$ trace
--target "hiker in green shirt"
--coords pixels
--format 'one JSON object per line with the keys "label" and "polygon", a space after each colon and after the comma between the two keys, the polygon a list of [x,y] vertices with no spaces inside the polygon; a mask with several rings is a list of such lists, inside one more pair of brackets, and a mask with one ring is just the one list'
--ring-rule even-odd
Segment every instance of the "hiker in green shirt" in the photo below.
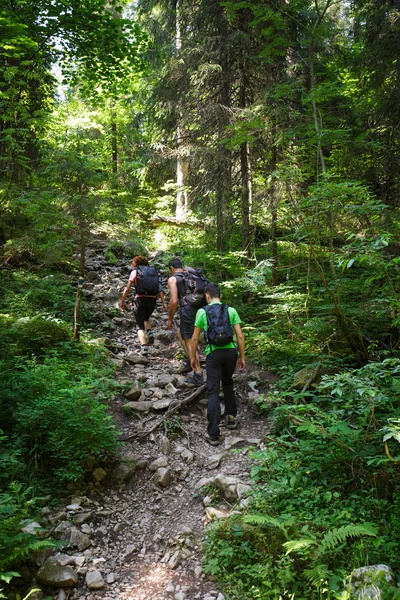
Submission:
{"label": "hiker in green shirt", "polygon": [[[208,426],[205,438],[211,445],[218,445],[220,441],[220,431],[219,427],[221,414],[219,398],[219,391],[221,381],[224,394],[226,422],[227,429],[234,429],[238,428],[237,409],[232,378],[237,363],[240,370],[245,369],[245,354],[244,337],[240,325],[241,321],[237,312],[234,308],[221,303],[221,293],[218,285],[210,283],[205,288],[205,295],[208,306],[199,309],[196,316],[191,346],[191,363],[194,370],[199,368],[198,355],[196,354],[201,330],[205,332],[206,345],[205,349],[206,359],[206,369],[208,396],[207,412]],[[233,340],[234,333],[236,335],[237,349]]]}

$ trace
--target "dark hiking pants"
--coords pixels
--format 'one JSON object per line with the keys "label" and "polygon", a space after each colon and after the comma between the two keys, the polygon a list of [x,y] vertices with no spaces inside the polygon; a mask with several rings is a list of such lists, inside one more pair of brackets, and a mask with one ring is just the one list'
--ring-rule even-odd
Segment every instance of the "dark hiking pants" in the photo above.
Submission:
{"label": "dark hiking pants", "polygon": [[207,412],[208,426],[207,430],[209,435],[214,437],[219,435],[219,426],[221,413],[219,397],[219,391],[221,381],[224,394],[225,410],[225,415],[231,415],[236,416],[237,410],[234,392],[232,376],[235,370],[237,359],[237,348],[224,349],[215,350],[208,355],[206,359],[206,368],[208,397]]}

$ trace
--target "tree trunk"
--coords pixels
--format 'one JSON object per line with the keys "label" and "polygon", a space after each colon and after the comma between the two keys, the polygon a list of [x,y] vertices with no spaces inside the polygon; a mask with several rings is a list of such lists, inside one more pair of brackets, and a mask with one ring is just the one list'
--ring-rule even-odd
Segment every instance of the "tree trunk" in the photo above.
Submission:
{"label": "tree trunk", "polygon": [[117,175],[118,169],[118,157],[117,136],[117,132],[116,117],[115,113],[112,114],[111,130],[111,134],[112,156],[112,172]]}
{"label": "tree trunk", "polygon": [[[251,174],[249,150],[249,146],[248,142],[243,142],[240,147],[241,182],[241,213],[242,235],[242,248],[248,257],[250,257],[250,216],[251,194],[252,187],[251,184]],[[239,105],[241,109],[246,109],[246,82],[244,59],[241,67],[239,97]]]}
{"label": "tree trunk", "polygon": [[75,302],[74,315],[74,337],[75,341],[80,341],[80,314],[82,291],[84,280],[85,263],[86,245],[86,233],[83,225],[81,225],[80,246],[80,259],[79,276]]}
{"label": "tree trunk", "polygon": [[[278,256],[277,233],[277,216],[279,201],[275,181],[273,179],[271,186],[271,246],[272,278],[271,283],[274,288],[278,285]],[[276,129],[274,125],[273,130],[272,162],[271,168],[273,172],[276,168],[277,164],[277,149],[274,142],[276,137]]]}
{"label": "tree trunk", "polygon": [[[178,105],[177,110],[178,115],[176,128],[177,150],[177,161],[176,180],[177,186],[176,209],[176,220],[185,220],[189,206],[188,188],[189,172],[189,163],[183,152],[185,144],[184,139],[184,130],[182,126],[182,117]],[[182,42],[180,18],[180,0],[176,0],[175,5],[175,14],[176,36],[175,46],[178,54],[182,47]]]}

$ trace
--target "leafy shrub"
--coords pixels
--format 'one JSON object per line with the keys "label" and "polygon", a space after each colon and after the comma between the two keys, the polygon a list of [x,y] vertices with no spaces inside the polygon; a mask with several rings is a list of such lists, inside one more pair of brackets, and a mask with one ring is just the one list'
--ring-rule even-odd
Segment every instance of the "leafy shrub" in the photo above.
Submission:
{"label": "leafy shrub", "polygon": [[0,317],[2,324],[4,328],[0,338],[0,352],[3,356],[11,350],[11,354],[17,355],[38,356],[42,355],[48,350],[63,342],[65,342],[71,339],[71,332],[69,327],[65,323],[54,318],[38,315],[35,317],[25,317],[14,321],[5,317]]}
{"label": "leafy shrub", "polygon": [[98,349],[79,347],[67,344],[62,355],[61,351],[45,356],[42,364],[34,360],[22,359],[15,365],[5,363],[0,374],[0,383],[4,391],[0,402],[5,432],[30,464],[31,472],[41,477],[46,470],[48,475],[52,474],[60,481],[76,481],[85,473],[85,460],[90,456],[98,456],[113,453],[117,447],[117,433],[111,416],[107,415],[107,406],[103,403],[113,392],[113,381],[109,379],[112,371]]}

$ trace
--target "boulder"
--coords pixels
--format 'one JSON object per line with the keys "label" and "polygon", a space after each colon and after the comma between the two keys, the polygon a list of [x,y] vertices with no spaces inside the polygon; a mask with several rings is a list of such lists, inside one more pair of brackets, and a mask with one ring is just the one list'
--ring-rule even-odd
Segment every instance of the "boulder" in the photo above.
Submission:
{"label": "boulder", "polygon": [[160,468],[166,467],[168,466],[168,462],[166,458],[164,457],[160,457],[151,462],[148,468],[152,471],[155,471]]}
{"label": "boulder", "polygon": [[91,541],[89,537],[83,533],[68,521],[62,521],[56,528],[53,533],[53,536],[57,539],[64,541],[68,547],[77,547],[80,552],[86,549],[91,545]]}
{"label": "boulder", "polygon": [[151,401],[136,401],[134,402],[128,402],[128,403],[124,405],[124,409],[128,408],[134,412],[147,412],[152,408],[153,402]]}
{"label": "boulder", "polygon": [[147,357],[139,355],[136,354],[131,352],[131,353],[126,354],[124,357],[125,361],[133,365],[143,365],[145,366],[149,364],[149,360]]}
{"label": "boulder", "polygon": [[170,480],[170,469],[168,468],[160,468],[155,471],[154,476],[154,482],[157,486],[162,488],[166,488],[169,486]]}
{"label": "boulder", "polygon": [[161,410],[165,409],[169,407],[173,401],[173,398],[170,398],[166,397],[157,400],[152,403],[152,408],[155,410]]}
{"label": "boulder", "polygon": [[135,382],[133,386],[129,391],[125,393],[125,397],[129,402],[137,401],[139,400],[142,394],[142,389],[139,384]]}
{"label": "boulder", "polygon": [[20,523],[24,526],[21,528],[21,532],[33,535],[42,537],[44,533],[42,526],[39,523],[32,521],[27,520]]}
{"label": "boulder", "polygon": [[65,587],[72,587],[78,583],[78,574],[69,566],[62,567],[54,557],[50,557],[39,570],[37,574],[37,578],[39,582],[45,585],[62,588]]}
{"label": "boulder", "polygon": [[111,476],[118,481],[124,481],[128,479],[132,476],[135,471],[136,467],[136,463],[131,460],[124,460],[114,468],[111,473]]}
{"label": "boulder", "polygon": [[170,441],[167,436],[162,436],[160,444],[162,454],[167,455],[169,455],[171,452],[171,445]]}
{"label": "boulder", "polygon": [[165,390],[169,395],[174,397],[175,396],[179,393],[179,390],[172,384],[174,383],[169,383],[165,386]]}
{"label": "boulder", "polygon": [[88,571],[86,575],[85,582],[87,586],[90,590],[97,590],[102,589],[105,585],[105,583],[99,570],[91,570],[93,571]]}
{"label": "boulder", "polygon": [[162,374],[155,378],[155,380],[157,387],[164,388],[169,385],[174,383],[175,379],[173,376],[166,374]]}
{"label": "boulder", "polygon": [[87,282],[92,283],[101,283],[102,280],[101,279],[100,275],[95,271],[89,271],[88,273],[87,271],[85,278]]}
{"label": "boulder", "polygon": [[387,583],[394,583],[392,572],[388,566],[383,564],[377,564],[358,568],[353,571],[350,577],[351,587],[351,594],[350,598],[360,600],[383,600],[384,597],[381,588],[381,584],[385,579]]}

